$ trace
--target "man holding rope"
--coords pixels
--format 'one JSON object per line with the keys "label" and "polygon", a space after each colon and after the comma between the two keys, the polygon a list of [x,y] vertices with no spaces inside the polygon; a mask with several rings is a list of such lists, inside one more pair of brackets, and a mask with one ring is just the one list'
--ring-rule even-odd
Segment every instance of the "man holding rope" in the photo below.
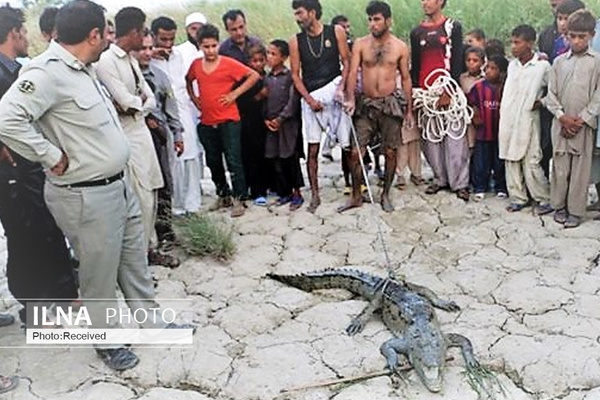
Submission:
{"label": "man holding rope", "polygon": [[[462,28],[459,22],[443,15],[442,11],[446,4],[447,0],[422,0],[421,4],[427,19],[411,32],[412,65],[411,73],[413,84],[420,88],[427,89],[428,84],[433,83],[440,74],[432,74],[433,70],[447,70],[456,82],[463,69],[463,51]],[[457,193],[458,197],[466,201],[469,199],[469,151],[466,135],[455,132],[456,128],[449,128],[452,132],[441,134],[442,128],[440,124],[448,125],[448,120],[432,123],[426,117],[420,120],[420,126],[425,130],[431,130],[435,132],[424,132],[423,152],[434,173],[434,181],[426,190],[426,194],[434,194],[443,189],[449,188]],[[436,106],[437,110],[442,111],[454,106],[458,103],[457,98],[460,94],[444,89],[442,93],[430,93],[437,96]],[[468,122],[461,121],[461,125],[467,126]]]}
{"label": "man holding rope", "polygon": [[[408,65],[408,46],[390,32],[392,21],[391,9],[388,4],[382,1],[371,1],[365,10],[368,16],[370,34],[357,40],[353,49],[347,88],[347,100],[345,104],[346,111],[351,114],[356,111],[355,122],[356,129],[350,160],[350,167],[352,175],[352,196],[346,203],[338,208],[339,213],[362,205],[361,183],[364,170],[360,162],[366,151],[366,147],[374,136],[380,133],[384,148],[385,160],[384,185],[380,203],[384,211],[391,213],[394,209],[389,194],[395,174],[396,164],[396,152],[401,140],[402,117],[406,124],[412,126],[413,122],[411,93],[412,88]],[[359,70],[361,70],[363,93],[356,101],[355,92]],[[403,93],[396,88],[396,77],[399,72],[401,77]],[[406,102],[406,113],[403,107]]]}

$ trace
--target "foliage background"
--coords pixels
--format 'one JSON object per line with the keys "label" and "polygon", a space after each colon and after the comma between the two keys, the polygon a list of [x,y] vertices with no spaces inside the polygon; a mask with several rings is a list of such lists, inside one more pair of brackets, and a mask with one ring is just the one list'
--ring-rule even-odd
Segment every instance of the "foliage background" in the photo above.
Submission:
{"label": "foliage background", "polygon": [[[449,0],[445,13],[461,21],[466,32],[474,28],[483,28],[488,38],[498,38],[506,42],[509,38],[510,32],[515,26],[525,23],[532,25],[538,30],[553,22],[548,0]],[[166,6],[161,9],[148,12],[149,21],[158,15],[167,15],[175,19],[182,28],[185,16],[190,12],[199,11],[205,14],[211,22],[220,28],[222,36],[227,36],[222,27],[221,16],[227,10],[233,8],[243,9],[247,17],[249,32],[262,38],[266,41],[277,38],[287,39],[298,31],[293,17],[290,0],[226,0],[222,1],[200,0],[188,4],[185,9],[180,7],[175,8]],[[358,37],[367,34],[367,27],[364,9],[369,0],[320,0],[323,7],[323,21],[330,21],[332,17],[338,14],[345,14],[351,20],[353,36]],[[418,24],[423,17],[419,0],[387,0],[392,7],[394,23],[393,32],[403,38],[407,38],[411,28]],[[58,0],[30,0],[29,15],[29,29],[32,39],[32,54],[37,54],[46,47],[38,33],[37,20],[43,7]],[[600,15],[600,0],[583,0],[596,16]],[[178,38],[180,42],[185,40],[185,32],[180,28]]]}

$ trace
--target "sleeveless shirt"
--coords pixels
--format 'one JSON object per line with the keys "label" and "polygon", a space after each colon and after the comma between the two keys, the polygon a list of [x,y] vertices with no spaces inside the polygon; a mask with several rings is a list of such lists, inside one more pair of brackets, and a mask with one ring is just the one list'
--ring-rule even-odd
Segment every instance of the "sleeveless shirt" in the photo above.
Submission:
{"label": "sleeveless shirt", "polygon": [[315,37],[310,36],[304,31],[296,35],[298,44],[301,64],[302,79],[308,91],[311,92],[324,86],[341,74],[339,51],[335,34],[335,28],[330,25],[324,25],[322,33]]}

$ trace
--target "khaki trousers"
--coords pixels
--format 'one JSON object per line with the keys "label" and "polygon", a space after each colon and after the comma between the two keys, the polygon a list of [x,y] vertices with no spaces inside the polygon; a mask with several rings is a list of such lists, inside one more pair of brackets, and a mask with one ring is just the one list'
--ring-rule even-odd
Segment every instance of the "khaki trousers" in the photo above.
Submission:
{"label": "khaki trousers", "polygon": [[506,178],[507,187],[510,197],[512,203],[519,204],[525,204],[529,202],[528,191],[534,201],[543,204],[550,203],[549,185],[548,181],[540,164],[542,157],[542,151],[538,134],[532,134],[528,148],[526,153],[522,160],[516,161],[505,160]]}
{"label": "khaki trousers", "polygon": [[422,176],[421,149],[420,140],[415,140],[408,143],[400,145],[397,152],[397,162],[396,173],[399,177],[403,177],[406,167],[408,167],[412,176],[419,178],[423,177]]}
{"label": "khaki trousers", "polygon": [[[45,181],[45,198],[48,208],[59,226],[72,245],[79,263],[79,276],[81,296],[89,312],[93,328],[98,329],[118,326],[113,320],[109,325],[106,320],[106,307],[117,307],[117,297],[116,288],[118,283],[132,314],[138,309],[144,309],[151,315],[150,308],[156,308],[154,287],[147,264],[147,245],[144,241],[141,213],[138,200],[126,178],[104,186],[77,188],[59,187]],[[141,326],[145,328],[163,328],[166,324],[162,320],[157,323],[149,321]],[[86,299],[102,299],[101,303],[86,301]]]}

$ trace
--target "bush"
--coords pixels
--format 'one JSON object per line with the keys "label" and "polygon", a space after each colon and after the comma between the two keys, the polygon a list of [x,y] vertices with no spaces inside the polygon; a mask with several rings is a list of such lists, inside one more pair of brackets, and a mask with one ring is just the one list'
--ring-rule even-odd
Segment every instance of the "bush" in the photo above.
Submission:
{"label": "bush", "polygon": [[233,232],[232,228],[223,217],[192,214],[194,215],[173,219],[174,227],[181,246],[187,253],[193,256],[210,256],[223,261],[229,260],[234,254],[236,250],[233,240]]}

